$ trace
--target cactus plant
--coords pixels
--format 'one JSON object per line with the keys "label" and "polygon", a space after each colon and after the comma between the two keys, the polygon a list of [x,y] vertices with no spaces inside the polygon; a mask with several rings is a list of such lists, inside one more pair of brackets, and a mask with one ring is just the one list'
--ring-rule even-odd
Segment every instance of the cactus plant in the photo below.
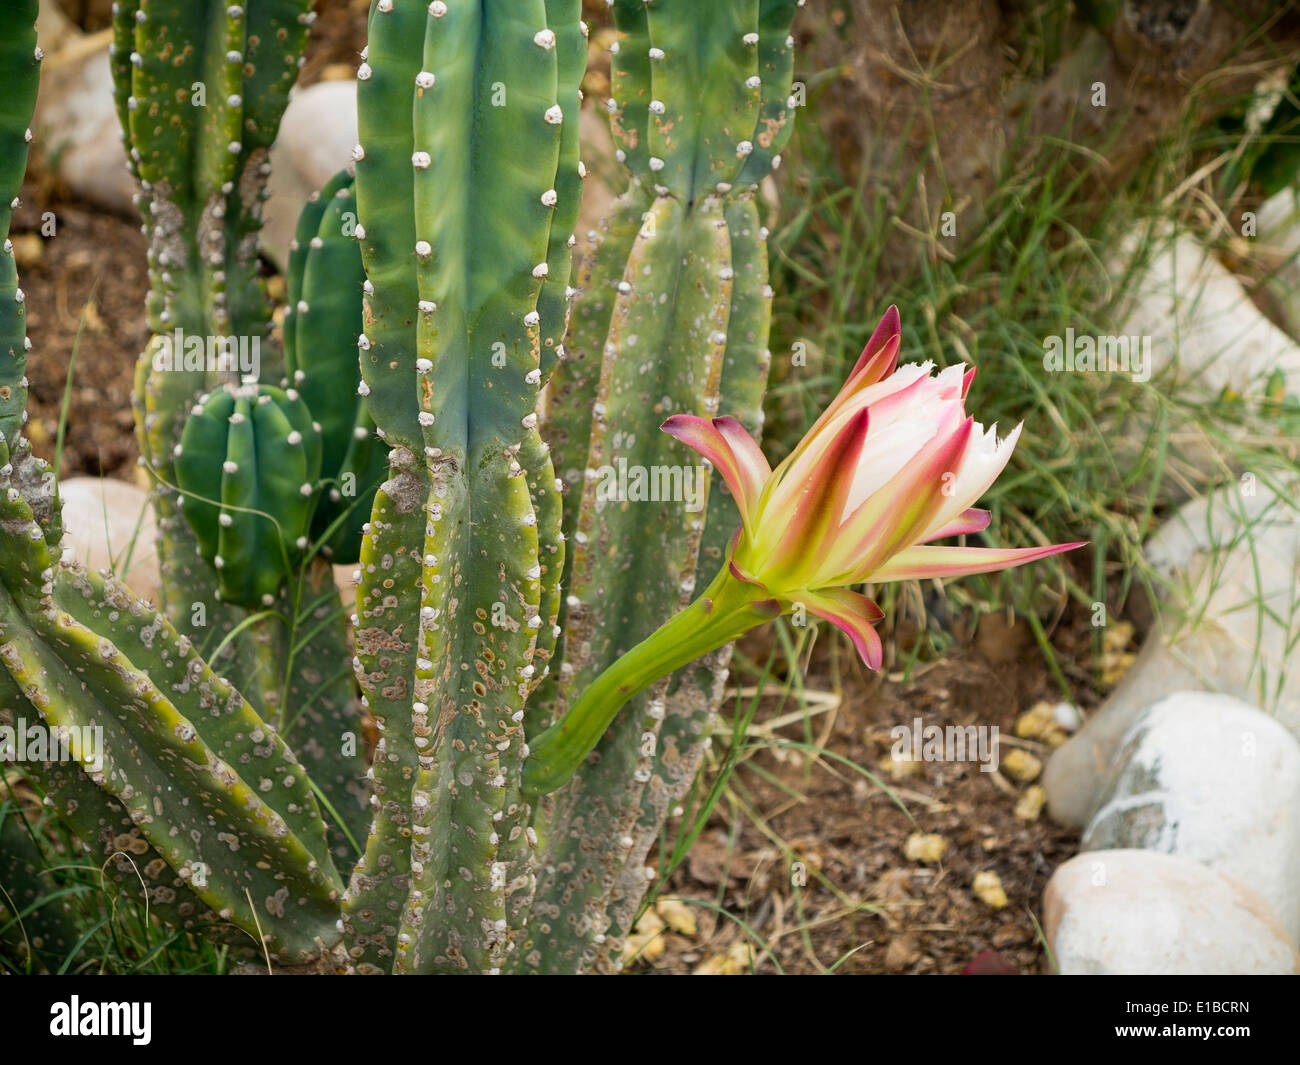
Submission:
{"label": "cactus plant", "polygon": [[[768,359],[766,247],[754,196],[787,131],[792,0],[618,2],[613,119],[631,182],[605,224],[598,250],[575,274],[571,259],[581,182],[577,118],[587,45],[580,0],[374,1],[358,79],[359,137],[353,164],[304,207],[290,261],[281,359],[255,257],[267,156],[306,35],[307,1],[121,0],[115,20],[114,74],[149,243],[151,345],[138,363],[136,411],[143,460],[155,482],[163,579],[161,612],[115,582],[54,561],[59,509],[20,435],[0,488],[8,488],[0,547],[0,711],[104,729],[110,754],[102,772],[61,763],[33,766],[28,776],[88,847],[140,855],[161,920],[266,947],[281,962],[334,957],[355,972],[611,970],[645,889],[644,854],[698,765],[725,668],[724,650],[662,682],[615,721],[594,759],[555,795],[534,800],[525,788],[529,743],[719,566],[738,511],[700,468],[694,511],[669,498],[644,511],[601,496],[594,473],[611,465],[681,466],[682,449],[656,428],[667,415],[735,413],[756,433]],[[255,370],[178,359],[184,336],[257,340],[265,355]],[[321,554],[357,559],[353,696],[347,636]],[[349,878],[353,842],[361,843],[361,706],[379,730],[369,774],[371,824]],[[360,497],[330,494],[351,474]]]}

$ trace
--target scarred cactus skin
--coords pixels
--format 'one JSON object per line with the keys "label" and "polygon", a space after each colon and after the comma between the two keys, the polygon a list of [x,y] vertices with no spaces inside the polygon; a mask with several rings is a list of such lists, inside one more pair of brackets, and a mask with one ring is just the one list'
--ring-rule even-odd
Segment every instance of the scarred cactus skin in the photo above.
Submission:
{"label": "scarred cactus skin", "polygon": [[321,462],[321,430],[297,392],[266,385],[227,386],[202,399],[187,420],[174,461],[178,484],[184,495],[183,514],[196,535],[203,558],[215,569],[222,601],[250,608],[271,605],[309,544],[308,533],[315,502]]}
{"label": "scarred cactus skin", "polygon": [[218,928],[232,923],[255,937],[261,932],[272,955],[290,962],[312,957],[333,937],[341,881],[327,849],[326,829],[306,774],[276,731],[264,722],[233,687],[204,664],[188,640],[119,583],[57,560],[44,536],[58,503],[42,486],[41,470],[24,448],[0,472],[0,694],[0,720],[20,718],[78,731],[101,728],[103,763],[95,766],[84,748],[77,761],[31,768],[31,778],[67,815],[84,842],[130,853],[152,897],[183,926]]}
{"label": "scarred cactus skin", "polygon": [[351,564],[359,558],[362,528],[368,518],[376,489],[387,471],[388,447],[379,439],[363,398],[356,394],[360,378],[357,343],[363,332],[362,301],[365,272],[355,233],[357,219],[353,177],[343,170],[305,204],[290,252],[287,307],[283,326],[286,385],[296,388],[321,428],[323,487],[312,525],[312,540],[323,539],[322,552],[335,563]]}

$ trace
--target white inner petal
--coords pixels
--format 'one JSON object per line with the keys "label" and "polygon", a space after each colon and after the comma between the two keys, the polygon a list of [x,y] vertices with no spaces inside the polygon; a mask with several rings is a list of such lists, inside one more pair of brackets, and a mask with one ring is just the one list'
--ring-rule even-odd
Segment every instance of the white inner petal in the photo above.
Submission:
{"label": "white inner petal", "polygon": [[943,404],[925,404],[918,409],[908,410],[908,417],[896,419],[879,426],[874,422],[869,425],[867,438],[842,517],[847,518],[868,498],[908,465],[922,448],[934,435],[940,422]]}
{"label": "white inner petal", "polygon": [[929,532],[948,524],[980,499],[1000,474],[1013,451],[1021,430],[1019,425],[1006,437],[998,441],[996,423],[987,429],[975,422],[966,453],[958,471],[954,490],[937,516]]}

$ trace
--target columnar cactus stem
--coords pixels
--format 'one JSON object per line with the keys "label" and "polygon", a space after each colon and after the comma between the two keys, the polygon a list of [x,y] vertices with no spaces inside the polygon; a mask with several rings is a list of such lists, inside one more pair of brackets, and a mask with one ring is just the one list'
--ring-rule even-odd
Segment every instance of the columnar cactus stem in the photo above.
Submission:
{"label": "columnar cactus stem", "polygon": [[344,905],[347,951],[363,971],[497,971],[508,961],[531,897],[529,807],[520,798],[525,698],[541,677],[534,656],[540,631],[554,621],[543,609],[543,566],[556,578],[561,560],[540,555],[543,542],[559,552],[559,512],[535,414],[545,342],[563,331],[563,306],[540,295],[553,270],[568,276],[566,219],[576,182],[558,177],[564,157],[576,166],[576,153],[561,131],[578,118],[573,107],[582,66],[567,51],[581,34],[575,2],[459,0],[435,4],[380,0],[371,9],[366,64],[359,73],[358,232],[368,275],[361,366],[369,408],[392,451],[392,476],[379,490],[363,545],[357,610],[358,675],[383,736],[374,771],[376,825]]}
{"label": "columnar cactus stem", "polygon": [[[603,360],[620,280],[651,200],[640,186],[634,186],[616,201],[602,225],[577,275],[577,292],[564,345],[564,354],[550,381],[544,430],[557,477],[575,505],[565,506],[562,517],[563,541],[571,544],[578,520],[577,501],[581,499]],[[556,687],[564,667],[555,659],[536,696],[530,702],[528,710],[529,733],[538,733],[547,726],[555,709]],[[574,553],[569,549],[565,554],[560,588],[570,588]],[[556,626],[562,631],[567,627],[567,604],[561,595]]]}
{"label": "columnar cactus stem", "polygon": [[348,385],[359,377],[357,339],[363,332],[362,301],[365,272],[355,234],[357,209],[351,172],[342,171],[308,202],[301,215],[289,262],[288,303],[283,322],[286,387],[298,391],[321,430],[323,486],[312,522],[312,540],[323,538],[322,552],[334,563],[354,563],[359,556],[361,533],[377,487],[387,468],[387,448],[378,440],[364,400]]}
{"label": "columnar cactus stem", "polygon": [[[138,366],[135,405],[143,460],[155,479],[159,523],[163,605],[174,625],[198,638],[213,630],[228,631],[239,618],[210,594],[210,571],[199,558],[195,538],[178,512],[173,452],[196,396],[235,376],[188,362],[170,341],[174,334],[217,347],[227,338],[240,338],[246,347],[258,346],[269,361],[269,310],[258,273],[256,236],[269,168],[266,158],[296,74],[311,19],[309,0],[251,0],[243,5],[214,0],[120,0],[115,6],[113,58],[118,105],[131,162],[142,189],[137,199],[150,240],[149,324],[154,335]],[[193,623],[199,603],[206,632]]]}
{"label": "columnar cactus stem", "polygon": [[35,20],[38,8],[37,0],[16,0],[14,13],[6,15],[6,32],[0,40],[0,69],[3,73],[5,91],[0,100],[0,238],[4,244],[0,256],[0,461],[7,461],[7,454],[25,420],[27,343],[25,328],[24,294],[19,287],[12,243],[9,239],[10,223],[25,172],[31,134],[30,125],[35,103],[41,54],[36,42]]}
{"label": "columnar cactus stem", "polygon": [[311,411],[295,391],[253,384],[222,387],[196,406],[186,424],[176,456],[177,483],[183,492],[184,515],[197,535],[202,555],[215,568],[223,601],[255,609],[274,605],[283,582],[295,570],[308,545],[308,532],[321,464],[321,428],[313,423]]}
{"label": "columnar cactus stem", "polygon": [[[557,704],[534,712],[540,722],[571,705],[599,674],[691,597],[697,577],[713,577],[737,514],[724,490],[710,489],[702,468],[696,514],[684,514],[683,501],[608,500],[608,471],[621,460],[630,468],[676,470],[685,485],[682,448],[662,445],[657,425],[673,413],[733,414],[757,431],[769,359],[766,349],[770,301],[764,237],[753,200],[755,185],[773,164],[789,123],[791,0],[694,5],[613,0],[619,35],[613,63],[612,123],[634,186],[654,188],[655,198],[629,257],[604,347],[604,364],[581,497],[578,514]],[[565,921],[536,922],[523,958],[538,971],[617,969],[621,944],[646,888],[644,855],[700,764],[709,725],[720,700],[729,649],[724,647],[629,702],[572,784],[541,805],[547,819],[537,827],[547,844],[537,912],[570,915]],[[590,298],[595,319],[603,318],[603,289],[584,289],[575,309],[574,348]],[[633,541],[639,546],[633,563],[615,548]],[[575,435],[563,422],[557,427],[562,449]],[[609,276],[600,248],[592,274]],[[578,455],[569,447],[560,469],[571,470]],[[652,365],[643,364],[642,350],[664,354]],[[656,333],[642,319],[662,314]]]}

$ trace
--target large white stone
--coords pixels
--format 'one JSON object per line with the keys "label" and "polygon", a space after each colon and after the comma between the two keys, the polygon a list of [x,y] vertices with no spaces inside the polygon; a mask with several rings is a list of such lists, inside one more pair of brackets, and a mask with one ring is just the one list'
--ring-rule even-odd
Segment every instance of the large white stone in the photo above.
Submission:
{"label": "large white stone", "polygon": [[1281,312],[1287,330],[1294,336],[1300,336],[1300,189],[1288,188],[1279,192],[1260,205],[1256,213],[1256,236],[1249,239],[1251,251],[1267,271],[1265,284]]}
{"label": "large white stone", "polygon": [[1268,903],[1243,883],[1188,858],[1142,850],[1107,850],[1080,854],[1057,869],[1044,893],[1044,932],[1059,972],[1066,975],[1239,975],[1300,973],[1300,956]]}
{"label": "large white stone", "polygon": [[358,125],[355,80],[349,79],[322,82],[294,91],[284,114],[270,157],[271,168],[261,239],[263,251],[282,268],[286,265],[289,246],[294,237],[299,215],[309,196],[318,190],[340,170],[352,163],[352,151],[358,140]]}
{"label": "large white stone", "polygon": [[1113,763],[1118,744],[1142,709],[1173,691],[1199,688],[1234,696],[1260,707],[1300,739],[1300,620],[1300,515],[1293,506],[1297,493],[1289,487],[1280,495],[1250,478],[1183,505],[1148,541],[1144,553],[1166,585],[1153,630],[1136,661],[1107,700],[1078,733],[1052,754],[1043,779],[1053,819],[1080,829],[1094,812],[1104,771]]}
{"label": "large white stone", "polygon": [[1082,851],[1134,848],[1183,855],[1236,878],[1260,894],[1282,921],[1293,941],[1300,942],[1300,745],[1277,721],[1236,698],[1192,690],[1172,694],[1142,712],[1123,739],[1094,814],[1082,837]]}
{"label": "large white stone", "polygon": [[147,492],[137,485],[119,480],[77,476],[60,482],[59,492],[62,503],[64,557],[79,561],[94,571],[110,569],[140,598],[158,602],[159,574],[155,543],[156,525]]}
{"label": "large white stone", "polygon": [[[1228,471],[1239,473],[1242,444],[1259,444],[1260,435],[1274,433],[1267,445],[1292,458],[1300,457],[1300,440],[1273,431],[1271,420],[1260,405],[1273,374],[1280,370],[1287,394],[1300,395],[1300,344],[1266,316],[1240,282],[1198,238],[1162,223],[1135,229],[1118,242],[1109,267],[1112,281],[1126,296],[1110,329],[1130,345],[1149,339],[1151,381],[1132,389],[1154,389],[1178,399],[1162,429],[1164,474],[1160,487],[1161,497],[1176,503],[1215,486]],[[1152,412],[1158,400],[1135,393],[1132,419],[1109,435],[1110,446],[1120,464],[1151,460],[1138,454],[1152,445]],[[1241,425],[1234,418],[1208,418],[1197,404],[1218,400],[1225,390],[1241,398]]]}
{"label": "large white stone", "polygon": [[[1205,246],[1188,233],[1156,233],[1143,270],[1131,284],[1131,297],[1116,335],[1152,337],[1153,373],[1172,368],[1179,387],[1198,398],[1214,398],[1227,386],[1242,395],[1255,395],[1275,368],[1284,371],[1290,391],[1300,394],[1300,346],[1261,312],[1240,283]],[[1125,242],[1128,255],[1133,255],[1141,237],[1132,236]],[[1118,271],[1131,261],[1120,256],[1116,280],[1124,280]]]}

